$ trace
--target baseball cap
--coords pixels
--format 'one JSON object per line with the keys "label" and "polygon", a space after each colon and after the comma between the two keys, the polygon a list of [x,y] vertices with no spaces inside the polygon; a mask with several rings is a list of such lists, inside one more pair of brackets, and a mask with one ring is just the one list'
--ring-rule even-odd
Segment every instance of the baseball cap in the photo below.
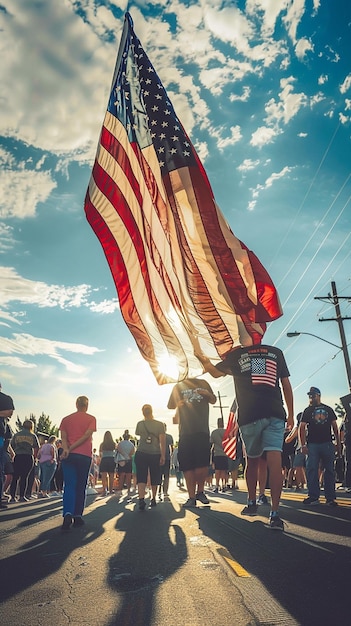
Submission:
{"label": "baseball cap", "polygon": [[308,392],[307,391],[307,395],[321,395],[321,392],[319,388],[312,386]]}

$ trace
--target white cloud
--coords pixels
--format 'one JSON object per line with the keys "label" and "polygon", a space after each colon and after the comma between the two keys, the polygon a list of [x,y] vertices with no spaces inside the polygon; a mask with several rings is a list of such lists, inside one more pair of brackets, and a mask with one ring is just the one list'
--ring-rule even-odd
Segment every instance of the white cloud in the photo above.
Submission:
{"label": "white cloud", "polygon": [[310,104],[311,108],[315,105],[326,99],[323,93],[322,92],[318,92],[318,93],[311,97],[310,100]]}
{"label": "white cloud", "polygon": [[251,91],[250,87],[246,86],[244,86],[243,89],[243,91],[241,95],[234,94],[234,93],[229,96],[229,100],[232,102],[236,101],[240,101],[244,102],[248,101],[249,97],[250,97]]}
{"label": "white cloud", "polygon": [[266,180],[263,184],[257,184],[255,188],[251,190],[252,192],[252,199],[248,206],[248,210],[252,210],[256,207],[257,199],[261,193],[265,190],[269,188],[278,180],[284,177],[292,171],[292,167],[286,166],[279,172],[273,172]]}
{"label": "white cloud", "polygon": [[289,173],[291,172],[292,168],[287,166],[285,166],[280,172],[272,173],[266,180],[263,188],[267,188],[271,187],[274,182],[279,179],[285,176]]}
{"label": "white cloud", "polygon": [[312,16],[315,16],[317,14],[318,10],[320,7],[321,0],[313,0],[313,12]]}
{"label": "white cloud", "polygon": [[241,140],[242,136],[240,126],[237,125],[230,127],[230,134],[223,137],[223,133],[226,130],[222,128],[218,129],[211,129],[211,135],[217,139],[217,145],[218,149],[222,151],[228,146],[233,145]]}
{"label": "white cloud", "polygon": [[205,161],[209,154],[209,151],[208,146],[206,142],[196,142],[195,146],[194,146],[201,162],[205,162]]}
{"label": "white cloud", "polygon": [[4,254],[9,251],[13,250],[15,243],[15,239],[12,227],[7,224],[0,222],[0,253]]}
{"label": "white cloud", "polygon": [[252,161],[254,160],[249,159],[245,159],[237,168],[238,171],[245,172],[254,169],[259,165],[260,161],[258,160]]}
{"label": "white cloud", "polygon": [[308,101],[307,97],[303,92],[297,93],[293,93],[293,84],[295,81],[294,77],[290,76],[290,77],[281,79],[280,83],[281,89],[280,93],[278,94],[279,100],[277,101],[273,98],[266,104],[265,109],[267,114],[265,121],[269,124],[274,124],[282,122],[286,125],[299,112],[300,108],[306,106]]}
{"label": "white cloud", "polygon": [[101,313],[108,314],[113,313],[120,308],[119,305],[117,298],[110,300],[103,300],[103,301],[99,303],[91,302],[89,306],[89,308],[92,312],[97,313]]}
{"label": "white cloud", "polygon": [[345,110],[351,110],[351,100],[349,99],[345,99]]}
{"label": "white cloud", "polygon": [[308,52],[313,52],[314,48],[313,44],[312,43],[309,39],[305,38],[300,38],[296,44],[295,49],[296,55],[299,60],[303,60]]}
{"label": "white cloud", "polygon": [[308,133],[304,132],[300,132],[299,134],[298,132],[298,137],[304,138],[308,136]]}
{"label": "white cloud", "polygon": [[326,83],[329,79],[328,75],[324,74],[323,74],[319,76],[318,80],[318,84],[321,85]]}
{"label": "white cloud", "polygon": [[22,219],[35,216],[36,210],[39,203],[46,201],[57,184],[52,178],[49,172],[39,172],[32,170],[7,170],[2,169],[0,173],[0,217],[5,218],[14,217]]}
{"label": "white cloud", "polygon": [[[29,334],[20,334],[14,333],[11,338],[0,337],[0,351],[7,355],[18,354],[29,357],[45,356],[58,362],[64,366],[66,370],[76,373],[85,373],[86,367],[78,365],[62,357],[60,352],[68,352],[76,354],[91,355],[102,351],[95,347],[82,344],[56,341],[33,336]],[[21,359],[6,363],[15,367],[23,367]],[[29,360],[26,367],[33,367]]]}
{"label": "white cloud", "polygon": [[[110,84],[115,54],[114,45],[101,42],[88,24],[81,19],[67,2],[61,3],[39,0],[35,3],[16,3],[4,0],[5,10],[0,13],[1,42],[0,53],[7,62],[0,65],[0,80],[3,87],[2,96],[2,117],[6,125],[5,134],[48,151],[54,151],[58,154],[86,146],[93,140],[95,146],[103,111],[103,104],[107,99],[106,87]],[[110,12],[111,27],[118,33],[120,25]]]}
{"label": "white cloud", "polygon": [[0,364],[5,367],[8,368],[10,367],[24,369],[32,369],[37,367],[38,366],[34,363],[29,363],[18,357],[4,356],[0,356]]}
{"label": "white cloud", "polygon": [[[112,313],[119,307],[116,298],[109,301],[105,300],[101,303],[91,302],[90,298],[92,291],[91,286],[84,284],[72,287],[61,285],[47,284],[41,281],[34,281],[20,276],[13,267],[0,266],[0,291],[2,295],[2,306],[5,307],[14,302],[19,302],[23,304],[29,304],[43,308],[49,308],[58,307],[62,309],[66,309],[84,307],[88,308],[94,312],[105,313]],[[4,313],[0,309],[0,317],[6,318],[8,314]]]}
{"label": "white cloud", "polygon": [[339,115],[339,120],[341,124],[346,124],[350,119],[350,117],[349,116],[345,116],[344,114],[340,112]]}
{"label": "white cloud", "polygon": [[250,142],[251,145],[257,147],[262,147],[262,146],[272,142],[277,135],[281,133],[280,129],[274,128],[270,128],[266,126],[261,126],[252,134]]}
{"label": "white cloud", "polygon": [[294,0],[290,4],[286,15],[283,20],[287,27],[289,36],[294,44],[296,43],[296,35],[298,26],[301,20],[305,10],[305,0]]}
{"label": "white cloud", "polygon": [[259,13],[262,14],[262,31],[265,36],[269,37],[273,35],[276,23],[277,20],[281,12],[285,11],[289,5],[290,0],[281,0],[279,3],[274,0],[247,0],[246,7],[247,12],[254,17]]}
{"label": "white cloud", "polygon": [[347,92],[351,87],[351,73],[345,77],[345,78],[343,82],[340,86],[340,92],[343,94]]}

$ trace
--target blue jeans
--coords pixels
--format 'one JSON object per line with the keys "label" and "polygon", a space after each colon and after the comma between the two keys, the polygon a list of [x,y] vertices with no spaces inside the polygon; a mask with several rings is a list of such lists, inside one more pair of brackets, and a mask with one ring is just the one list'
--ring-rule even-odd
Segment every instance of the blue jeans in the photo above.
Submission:
{"label": "blue jeans", "polygon": [[308,494],[313,500],[319,499],[320,494],[319,471],[320,460],[324,469],[324,492],[327,501],[335,499],[335,484],[334,461],[335,459],[334,446],[332,442],[327,442],[325,443],[308,443],[308,454],[306,462],[306,471]]}
{"label": "blue jeans", "polygon": [[51,481],[56,470],[57,464],[56,462],[52,463],[48,460],[40,463],[40,474],[41,482],[40,487],[42,491],[46,492],[50,491],[50,487]]}
{"label": "blue jeans", "polygon": [[68,513],[76,517],[82,515],[85,505],[86,493],[86,489],[91,462],[91,458],[85,455],[70,453],[68,457],[62,461],[62,465],[64,480],[63,507],[63,516]]}

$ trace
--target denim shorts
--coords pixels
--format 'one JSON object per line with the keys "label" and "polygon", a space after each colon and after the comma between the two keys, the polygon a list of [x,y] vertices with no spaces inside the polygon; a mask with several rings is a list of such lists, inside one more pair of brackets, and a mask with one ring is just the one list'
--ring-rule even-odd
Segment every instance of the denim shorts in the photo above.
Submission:
{"label": "denim shorts", "polygon": [[305,467],[306,463],[305,462],[306,457],[305,456],[302,452],[298,451],[300,452],[296,452],[294,457],[293,460],[293,468],[301,467]]}
{"label": "denim shorts", "polygon": [[240,426],[240,431],[245,445],[247,457],[254,458],[260,457],[264,451],[282,451],[285,426],[285,421],[281,419],[273,417],[268,418],[264,418],[255,422]]}

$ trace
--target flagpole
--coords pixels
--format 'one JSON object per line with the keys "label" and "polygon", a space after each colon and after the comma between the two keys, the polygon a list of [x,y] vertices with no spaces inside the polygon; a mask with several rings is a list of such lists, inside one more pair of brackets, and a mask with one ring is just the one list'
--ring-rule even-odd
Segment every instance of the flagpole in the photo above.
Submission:
{"label": "flagpole", "polygon": [[[218,390],[218,398],[219,406],[220,407],[216,406],[213,408],[218,408],[220,409],[221,417],[224,421],[223,410],[225,408],[230,408],[227,406],[223,406],[222,403],[221,399],[222,399],[220,392]],[[224,397],[226,397],[225,395]]]}

